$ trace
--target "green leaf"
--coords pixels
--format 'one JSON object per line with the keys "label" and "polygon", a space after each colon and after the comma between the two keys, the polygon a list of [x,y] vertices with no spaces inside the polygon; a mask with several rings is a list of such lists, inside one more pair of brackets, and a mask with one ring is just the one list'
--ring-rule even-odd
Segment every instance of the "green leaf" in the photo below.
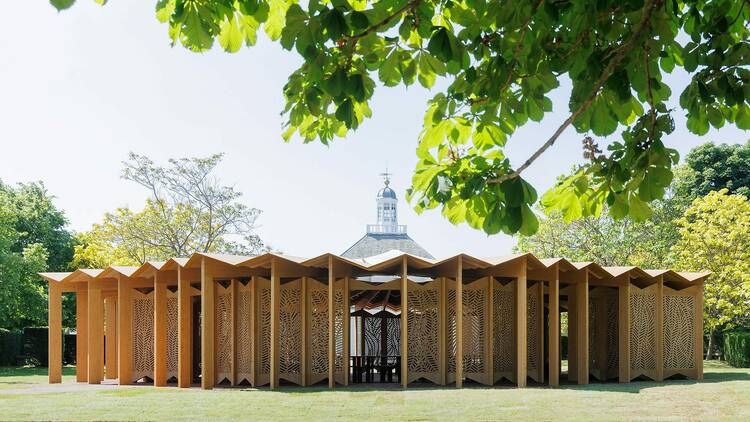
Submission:
{"label": "green leaf", "polygon": [[221,28],[218,38],[220,44],[226,52],[234,53],[238,51],[242,46],[244,39],[244,37],[239,25],[235,17],[233,16],[223,22]]}
{"label": "green leaf", "polygon": [[336,110],[335,115],[337,119],[345,124],[347,128],[351,129],[353,125],[353,118],[354,114],[353,109],[353,105],[351,99],[347,99],[338,106]]}
{"label": "green leaf", "polygon": [[355,11],[350,14],[350,19],[352,27],[357,30],[361,31],[366,29],[370,26],[369,20],[366,14],[359,11]]}
{"label": "green leaf", "polygon": [[58,10],[56,11],[61,11],[70,8],[75,2],[75,0],[50,0],[50,4]]}
{"label": "green leaf", "polygon": [[348,26],[344,17],[341,11],[334,8],[325,13],[322,20],[323,27],[327,36],[333,41],[339,41],[345,33],[348,33]]}
{"label": "green leaf", "polygon": [[450,61],[453,56],[453,54],[449,36],[446,27],[438,27],[433,33],[428,43],[427,49],[430,53],[444,62]]}
{"label": "green leaf", "polygon": [[158,22],[165,23],[169,21],[175,9],[175,0],[159,0],[156,5],[156,15]]}
{"label": "green leaf", "polygon": [[738,109],[738,111],[735,120],[736,125],[740,129],[746,130],[750,130],[750,107],[746,104],[741,104]]}
{"label": "green leaf", "polygon": [[652,213],[653,213],[647,202],[642,201],[635,196],[631,196],[630,200],[629,215],[633,220],[637,222],[641,222],[646,220],[651,217]]}
{"label": "green leaf", "polygon": [[539,227],[539,222],[536,215],[529,206],[524,205],[521,208],[522,223],[520,228],[519,233],[525,236],[529,236],[535,234]]}
{"label": "green leaf", "polygon": [[268,18],[264,25],[264,29],[267,35],[274,41],[279,39],[285,26],[285,18],[287,10],[290,5],[286,0],[269,0],[269,6],[270,6]]}
{"label": "green leaf", "polygon": [[478,126],[473,135],[472,138],[473,143],[476,148],[481,151],[489,149],[497,146],[501,147],[505,145],[507,138],[504,132],[497,126],[493,124],[483,124]]}

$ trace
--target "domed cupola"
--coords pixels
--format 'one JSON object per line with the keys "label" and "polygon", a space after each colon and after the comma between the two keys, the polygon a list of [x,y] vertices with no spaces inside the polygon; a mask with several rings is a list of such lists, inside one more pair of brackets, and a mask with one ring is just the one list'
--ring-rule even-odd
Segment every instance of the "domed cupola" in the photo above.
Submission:
{"label": "domed cupola", "polygon": [[407,226],[398,224],[398,215],[397,211],[398,201],[395,190],[390,187],[390,173],[386,172],[380,175],[384,177],[384,186],[376,194],[377,216],[377,224],[367,224],[365,235],[341,255],[347,258],[355,258],[360,259],[375,256],[393,250],[397,250],[428,259],[433,259],[432,255],[407,235]]}

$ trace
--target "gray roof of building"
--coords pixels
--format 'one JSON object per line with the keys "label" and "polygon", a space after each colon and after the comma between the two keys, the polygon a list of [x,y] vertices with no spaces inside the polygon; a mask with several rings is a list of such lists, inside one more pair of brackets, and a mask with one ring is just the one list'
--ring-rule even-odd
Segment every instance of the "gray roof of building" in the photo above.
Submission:
{"label": "gray roof of building", "polygon": [[430,259],[435,259],[432,255],[405,233],[395,234],[390,234],[368,233],[344,252],[341,256],[349,259],[365,258],[381,254],[393,250],[399,250],[415,256]]}

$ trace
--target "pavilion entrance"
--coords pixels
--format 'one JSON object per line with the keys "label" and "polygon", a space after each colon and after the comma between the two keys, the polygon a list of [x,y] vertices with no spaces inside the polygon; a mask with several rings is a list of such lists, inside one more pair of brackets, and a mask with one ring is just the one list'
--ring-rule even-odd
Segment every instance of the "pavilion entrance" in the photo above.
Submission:
{"label": "pavilion entrance", "polygon": [[350,368],[349,375],[352,383],[401,383],[401,295],[399,290],[353,290],[351,294],[350,321],[351,332],[350,359]]}

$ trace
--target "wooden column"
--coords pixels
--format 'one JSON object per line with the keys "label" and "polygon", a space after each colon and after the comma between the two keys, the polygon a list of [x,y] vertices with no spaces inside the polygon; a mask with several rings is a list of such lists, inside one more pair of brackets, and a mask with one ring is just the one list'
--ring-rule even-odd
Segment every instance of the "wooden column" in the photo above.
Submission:
{"label": "wooden column", "polygon": [[335,278],[333,265],[333,257],[329,255],[328,262],[328,380],[329,388],[333,388],[335,385],[335,341],[334,337],[335,333],[334,308]]}
{"label": "wooden column", "polygon": [[54,281],[48,281],[48,383],[61,383],[62,369],[62,289],[59,283]]}
{"label": "wooden column", "polygon": [[703,280],[697,290],[695,300],[695,313],[694,318],[695,324],[695,352],[696,380],[703,380],[703,335],[704,331],[703,326],[703,311],[704,305]]}
{"label": "wooden column", "polygon": [[279,380],[279,312],[280,280],[278,264],[277,260],[273,257],[271,265],[271,300],[270,309],[271,313],[270,330],[270,389],[278,388]]}
{"label": "wooden column", "polygon": [[117,296],[109,296],[104,299],[105,307],[105,366],[105,379],[116,379],[118,375],[117,342]]}
{"label": "wooden column", "polygon": [[516,326],[516,381],[519,388],[525,387],[527,383],[527,322],[527,270],[526,257],[519,260],[517,271],[517,279],[515,292]]}
{"label": "wooden column", "polygon": [[103,346],[104,336],[103,323],[104,319],[103,310],[103,303],[101,289],[97,282],[90,280],[88,284],[88,320],[89,324],[88,349],[88,384],[100,384],[103,377]]}
{"label": "wooden column", "polygon": [[201,266],[201,301],[202,309],[201,344],[201,387],[204,389],[212,389],[214,385],[215,371],[214,349],[215,345],[215,295],[214,276],[211,270],[208,260],[204,256]]}
{"label": "wooden column", "polygon": [[342,358],[344,375],[343,377],[344,385],[348,387],[349,383],[350,351],[350,296],[349,283],[350,279],[347,275],[344,280],[343,295],[343,339],[343,345]]}
{"label": "wooden column", "polygon": [[407,258],[405,255],[402,259],[401,272],[401,313],[400,317],[401,329],[401,372],[400,379],[402,387],[406,388],[408,384],[408,275],[408,263]]}
{"label": "wooden column", "polygon": [[493,305],[495,277],[488,277],[488,282],[487,295],[485,303],[487,319],[486,333],[485,338],[486,363],[485,367],[486,375],[485,384],[492,386],[494,383],[494,352],[493,348],[494,330],[494,310]]}
{"label": "wooden column", "polygon": [[618,358],[619,366],[619,382],[623,383],[630,382],[631,377],[630,364],[630,277],[627,273],[618,277],[618,309],[619,313],[618,318],[618,334],[619,354]]}
{"label": "wooden column", "polygon": [[559,300],[559,263],[553,264],[552,273],[549,282],[549,314],[548,321],[549,329],[548,341],[549,343],[548,350],[549,386],[559,386],[560,362],[560,347]]}
{"label": "wooden column", "polygon": [[87,382],[88,378],[88,326],[87,322],[88,318],[88,292],[86,286],[79,286],[76,292],[76,382]]}
{"label": "wooden column", "polygon": [[663,381],[664,377],[664,321],[663,298],[663,276],[658,276],[657,280],[655,296],[656,314],[655,316],[656,326],[655,334],[656,338],[656,381]]}
{"label": "wooden column", "polygon": [[166,386],[167,382],[167,288],[165,280],[159,277],[158,272],[155,272],[154,277],[154,378],[153,382],[155,387]]}
{"label": "wooden column", "polygon": [[439,354],[440,358],[439,362],[440,382],[441,385],[447,385],[447,358],[446,334],[447,326],[447,284],[445,276],[438,279],[439,285],[439,319],[440,323],[439,330]]}
{"label": "wooden column", "polygon": [[118,279],[118,346],[118,381],[120,385],[126,385],[132,383],[132,364],[133,360],[132,353],[132,289],[129,278],[120,276]]}
{"label": "wooden column", "polygon": [[301,281],[301,298],[300,303],[301,333],[301,354],[300,361],[301,383],[302,387],[307,386],[307,375],[308,343],[307,339],[308,335],[307,308],[308,295],[307,288],[307,284],[308,280],[307,277],[303,277]]}
{"label": "wooden column", "polygon": [[576,323],[577,329],[576,344],[577,350],[576,354],[577,362],[577,380],[578,384],[589,384],[589,317],[588,270],[585,268],[582,280],[575,285],[576,305]]}
{"label": "wooden column", "polygon": [[456,323],[456,347],[455,380],[456,388],[462,388],[463,382],[463,302],[463,296],[462,275],[463,269],[461,256],[459,256],[457,261],[456,278],[456,297],[455,301]]}
{"label": "wooden column", "polygon": [[190,294],[191,285],[184,275],[182,268],[178,266],[177,270],[178,290],[178,375],[178,387],[183,388],[191,387],[192,381],[192,356],[191,333],[192,329],[191,314],[192,302]]}

